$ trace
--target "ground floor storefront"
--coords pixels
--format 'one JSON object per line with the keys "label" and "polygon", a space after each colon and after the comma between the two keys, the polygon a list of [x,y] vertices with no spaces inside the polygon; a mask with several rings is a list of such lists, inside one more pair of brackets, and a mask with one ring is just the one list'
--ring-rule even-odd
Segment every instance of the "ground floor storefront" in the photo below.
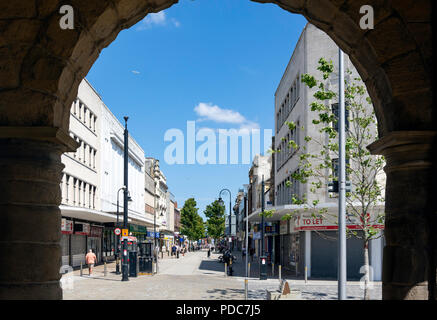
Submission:
{"label": "ground floor storefront", "polygon": [[[312,217],[302,216],[298,219],[283,220],[278,216],[278,220],[265,222],[264,236],[262,249],[262,242],[261,223],[257,220],[250,222],[251,226],[249,234],[251,240],[248,246],[254,249],[254,259],[258,259],[262,255],[263,247],[268,264],[279,265],[296,276],[302,278],[306,276],[313,279],[336,279],[338,270],[338,225],[325,221],[321,218],[313,219]],[[346,253],[347,257],[347,280],[358,280],[363,277],[364,263],[364,247],[363,232],[360,226],[352,221],[347,224],[347,228],[355,234],[348,233]],[[379,231],[378,237],[369,241],[369,249],[370,271],[372,280],[377,281],[382,280],[382,267],[384,240],[383,224],[372,226]]]}
{"label": "ground floor storefront", "polygon": [[90,248],[97,256],[97,263],[103,262],[103,235],[104,225],[96,222],[74,219],[62,218],[61,227],[61,234],[62,265],[68,265],[73,267],[77,267],[85,263],[85,257]]}

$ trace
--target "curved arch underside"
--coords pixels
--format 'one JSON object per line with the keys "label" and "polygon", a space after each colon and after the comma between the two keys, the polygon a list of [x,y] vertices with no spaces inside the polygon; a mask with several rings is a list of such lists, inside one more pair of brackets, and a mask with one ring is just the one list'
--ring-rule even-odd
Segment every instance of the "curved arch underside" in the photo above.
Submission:
{"label": "curved arch underside", "polygon": [[[68,127],[69,107],[76,95],[78,86],[100,54],[101,50],[114,41],[120,31],[130,27],[145,17],[148,13],[161,11],[175,4],[178,0],[126,0],[96,1],[70,0],[75,12],[75,30],[60,30],[59,25],[61,1],[54,0],[48,1],[39,0],[25,2],[7,1],[0,3],[0,31],[2,35],[0,47],[1,64],[0,69],[0,125]],[[399,130],[431,129],[436,125],[432,113],[431,64],[431,0],[382,1],[368,0],[254,0],[261,3],[273,3],[291,12],[304,15],[308,21],[326,32],[351,58],[364,81],[373,100],[380,126],[380,134]],[[362,30],[359,26],[360,16],[359,9],[364,4],[373,5],[375,10],[375,30]]]}

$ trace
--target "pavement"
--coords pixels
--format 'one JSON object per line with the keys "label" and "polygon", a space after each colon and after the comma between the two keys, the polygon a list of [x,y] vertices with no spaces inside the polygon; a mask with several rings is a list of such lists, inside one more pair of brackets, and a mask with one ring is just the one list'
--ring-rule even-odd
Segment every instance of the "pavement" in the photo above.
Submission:
{"label": "pavement", "polygon": [[[245,298],[244,284],[245,264],[240,255],[235,254],[238,260],[233,263],[234,276],[225,276],[223,263],[218,262],[219,253],[212,253],[210,258],[207,257],[207,252],[202,250],[187,253],[178,259],[174,257],[165,257],[158,261],[158,274],[130,277],[128,281],[121,282],[121,275],[115,275],[115,262],[107,263],[107,275],[104,274],[104,265],[96,266],[93,271],[93,275],[89,276],[87,267],[82,270],[84,275],[80,276],[80,269],[62,276],[64,300],[204,300],[241,300]],[[321,280],[315,280],[309,279],[305,284],[305,280],[293,278],[289,273],[283,271],[283,278],[287,279],[291,289],[301,290],[302,300],[337,300],[337,281]],[[258,269],[255,261],[251,266],[251,276],[248,281],[248,299],[253,300],[266,299],[266,289],[275,290],[279,288],[278,272],[272,273],[270,268],[267,280],[259,280]],[[363,292],[358,281],[347,281],[347,298],[353,300],[360,300],[363,296]],[[374,282],[374,288],[370,290],[370,296],[372,300],[381,300],[381,282]]]}

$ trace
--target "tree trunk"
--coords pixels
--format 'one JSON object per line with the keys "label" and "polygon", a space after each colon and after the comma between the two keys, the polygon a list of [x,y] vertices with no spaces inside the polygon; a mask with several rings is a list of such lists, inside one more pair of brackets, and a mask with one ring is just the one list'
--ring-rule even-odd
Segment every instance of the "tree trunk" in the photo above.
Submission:
{"label": "tree trunk", "polygon": [[365,269],[364,280],[364,300],[370,300],[369,287],[370,274],[369,269],[369,256],[368,241],[366,241],[364,245],[364,265]]}

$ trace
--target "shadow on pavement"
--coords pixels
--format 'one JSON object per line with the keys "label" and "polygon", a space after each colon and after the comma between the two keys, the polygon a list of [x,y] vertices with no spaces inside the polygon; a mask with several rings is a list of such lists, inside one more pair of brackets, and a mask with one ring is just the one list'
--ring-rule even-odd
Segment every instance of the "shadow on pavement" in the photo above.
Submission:
{"label": "shadow on pavement", "polygon": [[[198,270],[206,270],[220,272],[224,274],[225,268],[224,263],[219,262],[217,253],[208,258],[205,258],[201,263]],[[237,252],[232,253],[238,258],[233,264],[233,276],[240,277],[246,277],[245,257],[242,257],[241,253]],[[257,258],[254,258],[252,262],[250,258],[247,260],[250,264],[250,278],[259,278],[259,263]],[[267,265],[267,279],[279,279],[279,266],[275,265],[273,270],[271,265]],[[301,277],[296,277],[295,272],[282,268],[281,273],[281,277],[288,280],[295,279],[301,279]]]}

